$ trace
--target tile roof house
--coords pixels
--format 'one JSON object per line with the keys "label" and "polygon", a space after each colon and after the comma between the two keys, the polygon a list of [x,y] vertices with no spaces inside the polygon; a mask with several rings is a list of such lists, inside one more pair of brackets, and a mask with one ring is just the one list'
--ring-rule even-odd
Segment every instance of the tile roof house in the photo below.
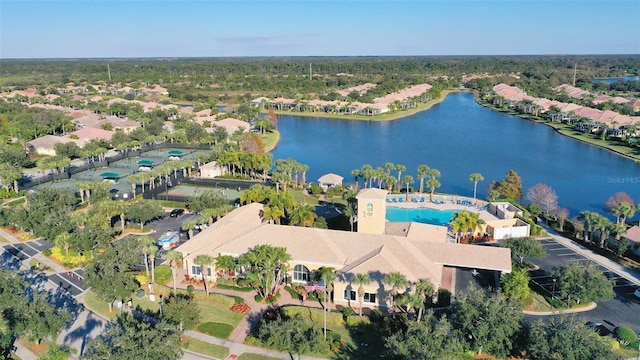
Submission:
{"label": "tile roof house", "polygon": [[116,131],[109,131],[98,128],[82,128],[84,129],[77,130],[65,136],[64,138],[73,139],[73,135],[77,137],[76,142],[80,148],[82,147],[92,140],[105,140],[110,141]]}
{"label": "tile roof house", "polygon": [[[259,203],[252,203],[234,210],[195,236],[190,241],[179,246],[176,250],[183,254],[183,264],[189,276],[199,276],[201,268],[193,263],[199,254],[207,254],[214,257],[225,255],[239,257],[258,245],[267,244],[276,247],[284,247],[291,256],[287,279],[288,283],[307,284],[311,277],[312,272],[323,266],[336,268],[338,277],[334,285],[334,303],[349,306],[355,299],[353,293],[356,289],[350,282],[355,273],[368,273],[373,281],[364,286],[366,297],[365,305],[369,307],[387,308],[385,300],[391,289],[382,282],[386,274],[396,271],[401,272],[412,285],[425,277],[438,287],[450,287],[451,272],[457,267],[492,270],[501,273],[511,272],[511,252],[508,248],[487,247],[450,243],[446,242],[447,227],[412,223],[398,224],[386,233],[373,233],[353,232],[271,224],[263,222],[261,216],[264,206]],[[381,191],[382,198],[368,196],[362,192],[358,196],[358,202],[383,201],[386,192]],[[215,265],[209,267],[214,281],[218,276]],[[362,203],[362,208],[370,205]]]}
{"label": "tile roof house", "polygon": [[54,156],[56,155],[55,148],[55,144],[60,143],[77,142],[77,141],[66,137],[62,137],[51,135],[47,135],[30,141],[27,143],[30,151],[41,155]]}
{"label": "tile roof house", "polygon": [[343,177],[339,175],[331,173],[329,173],[320,177],[318,180],[319,185],[324,188],[328,188],[336,186],[342,185]]}
{"label": "tile roof house", "polygon": [[631,244],[630,248],[636,255],[640,255],[640,226],[636,225],[627,230],[626,234],[622,235],[622,237],[627,239],[627,240],[631,242]]}
{"label": "tile roof house", "polygon": [[[243,129],[243,132],[249,132],[251,125],[247,122],[240,120],[232,118],[224,118],[216,121],[212,121],[212,127],[221,127],[225,129],[230,136],[241,128]],[[211,128],[205,129],[209,132],[212,132],[214,130]]]}

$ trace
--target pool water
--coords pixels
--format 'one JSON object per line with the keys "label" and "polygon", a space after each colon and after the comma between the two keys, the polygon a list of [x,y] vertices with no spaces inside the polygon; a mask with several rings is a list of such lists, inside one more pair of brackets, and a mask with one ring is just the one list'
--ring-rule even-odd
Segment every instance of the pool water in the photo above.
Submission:
{"label": "pool water", "polygon": [[416,222],[435,225],[447,225],[457,210],[438,210],[427,208],[406,208],[386,207],[386,219],[391,222]]}

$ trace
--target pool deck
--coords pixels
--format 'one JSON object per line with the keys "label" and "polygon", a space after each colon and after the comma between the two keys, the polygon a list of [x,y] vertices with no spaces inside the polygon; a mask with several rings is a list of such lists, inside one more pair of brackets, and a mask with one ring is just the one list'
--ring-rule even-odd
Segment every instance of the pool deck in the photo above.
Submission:
{"label": "pool deck", "polygon": [[[388,195],[387,199],[399,198],[401,197],[405,200],[402,202],[395,202],[387,200],[385,205],[388,207],[403,208],[407,209],[426,208],[442,211],[451,210],[456,210],[460,211],[465,210],[469,212],[480,213],[480,218],[485,221],[499,220],[500,219],[487,211],[475,206],[460,205],[451,201],[445,201],[441,203],[434,203],[429,201],[429,194],[410,193],[408,202],[405,197],[407,196],[398,194],[394,195]],[[476,202],[485,205],[489,203],[481,199]],[[458,197],[462,200],[467,200],[473,202],[473,199]],[[419,202],[421,197],[425,198],[425,202]],[[413,202],[411,198],[417,198],[418,202]]]}

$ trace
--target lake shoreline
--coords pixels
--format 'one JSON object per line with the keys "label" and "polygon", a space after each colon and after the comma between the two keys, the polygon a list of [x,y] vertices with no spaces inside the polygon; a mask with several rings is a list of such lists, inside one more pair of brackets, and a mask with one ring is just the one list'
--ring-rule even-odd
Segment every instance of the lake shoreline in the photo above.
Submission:
{"label": "lake shoreline", "polygon": [[[353,121],[359,121],[382,122],[398,120],[430,109],[435,105],[440,103],[450,94],[462,92],[465,93],[473,93],[475,102],[479,105],[494,111],[510,115],[515,116],[521,119],[530,121],[550,127],[557,133],[561,135],[581,142],[586,144],[607,150],[615,154],[640,164],[640,156],[627,154],[617,150],[608,145],[599,144],[588,141],[580,137],[565,133],[551,123],[540,118],[526,117],[519,113],[515,112],[502,111],[488,103],[478,101],[477,93],[472,91],[455,89],[442,90],[441,96],[437,99],[433,99],[423,104],[418,105],[415,109],[405,111],[401,111],[373,116],[351,115],[311,112],[275,111],[276,115],[287,115],[305,117],[310,117],[332,119],[339,119]],[[280,139],[269,149],[264,151],[269,152],[276,148]]]}
{"label": "lake shoreline", "polygon": [[[353,121],[360,121],[381,122],[398,120],[427,110],[437,104],[441,103],[449,94],[464,91],[456,90],[443,90],[440,97],[420,104],[414,109],[400,111],[371,116],[359,115],[353,115],[319,112],[304,112],[290,111],[274,110],[275,114],[280,115],[285,115],[305,117],[310,117],[330,119],[339,119]],[[264,110],[260,112],[266,113],[266,111]]]}
{"label": "lake shoreline", "polygon": [[[543,125],[547,126],[551,128],[560,135],[579,141],[588,145],[596,147],[607,150],[617,155],[633,161],[638,164],[640,164],[640,156],[626,154],[613,148],[607,144],[607,145],[596,144],[592,142],[585,140],[578,136],[573,136],[570,134],[563,133],[560,128],[553,126],[554,123],[549,122],[542,119],[538,117],[526,117],[521,114],[516,112],[512,112],[502,111],[497,108],[492,106],[488,103],[479,102],[476,95],[474,96],[475,101],[479,105],[492,110],[510,115],[515,116],[521,119],[531,121]],[[563,122],[558,125],[564,124]]]}

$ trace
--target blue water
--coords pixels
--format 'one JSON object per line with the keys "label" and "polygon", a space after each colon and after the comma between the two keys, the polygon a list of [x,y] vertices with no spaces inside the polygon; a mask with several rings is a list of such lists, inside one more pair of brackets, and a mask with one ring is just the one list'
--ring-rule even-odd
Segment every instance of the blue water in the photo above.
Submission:
{"label": "blue water", "polygon": [[640,77],[634,76],[625,76],[627,77],[607,78],[599,78],[591,79],[591,82],[598,83],[609,83],[609,84],[626,81],[640,81]]}
{"label": "blue water", "polygon": [[414,208],[408,209],[406,208],[386,207],[386,219],[391,222],[416,222],[435,225],[447,225],[453,216],[454,210],[438,210],[427,208]]}
{"label": "blue water", "polygon": [[353,183],[352,169],[360,169],[365,163],[380,168],[387,162],[406,165],[407,170],[402,175],[412,175],[416,180],[412,187],[418,188],[417,165],[424,164],[442,171],[441,186],[436,192],[473,196],[473,184],[468,178],[471,173],[480,172],[486,180],[478,184],[478,198],[486,198],[490,180],[502,180],[511,168],[521,176],[524,192],[537,183],[544,183],[556,190],[560,205],[570,210],[570,217],[577,216],[581,210],[597,211],[604,214],[604,205],[609,197],[619,191],[624,191],[640,204],[640,164],[603,149],[560,135],[547,126],[495,111],[478,105],[469,93],[454,93],[430,109],[398,120],[385,122],[359,121],[291,116],[280,116],[278,124],[282,139],[273,153],[275,159],[293,158],[310,167],[306,175],[307,181],[315,181],[324,174],[331,172],[344,176],[344,183]]}

